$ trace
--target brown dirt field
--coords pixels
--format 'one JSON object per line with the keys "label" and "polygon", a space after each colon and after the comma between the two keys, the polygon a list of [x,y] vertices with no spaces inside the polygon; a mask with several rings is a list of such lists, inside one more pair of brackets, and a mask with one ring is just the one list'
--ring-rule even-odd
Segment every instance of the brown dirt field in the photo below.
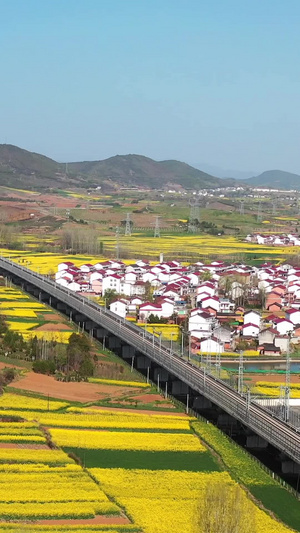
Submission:
{"label": "brown dirt field", "polygon": [[35,327],[35,331],[64,331],[71,330],[73,329],[69,326],[65,324],[61,323],[57,324],[58,323],[48,323],[46,324],[45,324],[36,328]]}
{"label": "brown dirt field", "polygon": [[53,377],[35,373],[33,372],[29,372],[18,381],[13,382],[12,387],[47,395],[51,397],[66,400],[79,402],[83,403],[94,402],[108,397],[113,398],[118,398],[122,395],[129,395],[135,390],[130,387],[115,386],[82,382],[70,382],[68,383],[56,381]]}
{"label": "brown dirt field", "polygon": [[[245,374],[244,376],[248,378],[250,378],[252,383],[255,383],[259,381],[267,381],[273,383],[284,383],[285,381],[285,376],[284,374],[278,375],[259,375]],[[290,377],[291,383],[300,383],[300,377],[299,373],[294,375],[292,373]]]}
{"label": "brown dirt field", "polygon": [[47,321],[52,321],[61,322],[62,318],[60,315],[53,313],[42,313],[42,317]]}
{"label": "brown dirt field", "polygon": [[133,408],[129,409],[124,408],[120,408],[96,406],[92,406],[91,409],[95,409],[121,412],[132,413],[136,412],[140,414],[156,415],[169,416],[174,416],[187,417],[186,413],[177,412],[165,411],[156,411],[137,409]]}
{"label": "brown dirt field", "polygon": [[165,405],[164,406],[172,408],[174,408],[174,405],[170,402],[169,404],[167,400],[165,402],[164,399],[161,395],[157,394],[145,394],[143,395],[136,395],[135,394],[134,399],[141,401],[143,403],[153,403],[157,401],[160,402],[164,402]]}
{"label": "brown dirt field", "polygon": [[123,516],[103,516],[99,515],[94,518],[90,519],[79,519],[69,520],[71,519],[42,520],[34,522],[35,524],[40,525],[71,525],[71,526],[75,525],[86,524],[86,525],[91,524],[96,524],[125,525],[131,523],[127,517]]}

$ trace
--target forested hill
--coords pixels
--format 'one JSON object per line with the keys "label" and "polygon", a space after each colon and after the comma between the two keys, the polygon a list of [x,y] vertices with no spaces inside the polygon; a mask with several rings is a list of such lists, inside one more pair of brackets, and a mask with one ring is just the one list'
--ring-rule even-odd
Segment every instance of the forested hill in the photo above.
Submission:
{"label": "forested hill", "polygon": [[300,175],[295,174],[279,170],[269,170],[271,171],[266,171],[259,175],[245,180],[244,181],[245,184],[251,186],[265,186],[274,188],[285,189],[293,189],[300,190]]}
{"label": "forested hill", "polygon": [[5,185],[10,187],[31,188],[39,189],[51,187],[91,186],[109,182],[114,185],[127,186],[137,186],[155,188],[163,188],[175,186],[194,189],[211,188],[233,184],[235,180],[225,180],[214,177],[185,163],[173,160],[159,162],[141,155],[118,155],[104,160],[63,163],[59,163],[43,155],[27,151],[12,145],[2,144],[0,148],[0,185]]}

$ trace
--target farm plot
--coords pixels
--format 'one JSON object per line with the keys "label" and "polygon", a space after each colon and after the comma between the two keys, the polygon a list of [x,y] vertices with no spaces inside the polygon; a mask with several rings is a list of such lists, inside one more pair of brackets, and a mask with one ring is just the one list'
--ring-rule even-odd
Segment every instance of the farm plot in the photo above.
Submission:
{"label": "farm plot", "polygon": [[47,316],[49,313],[49,308],[42,303],[36,301],[25,294],[20,289],[0,286],[0,314],[4,316],[9,329],[22,335],[25,341],[33,337],[49,341],[55,341],[61,343],[67,343],[72,331],[69,325],[61,318],[55,322],[47,323]]}

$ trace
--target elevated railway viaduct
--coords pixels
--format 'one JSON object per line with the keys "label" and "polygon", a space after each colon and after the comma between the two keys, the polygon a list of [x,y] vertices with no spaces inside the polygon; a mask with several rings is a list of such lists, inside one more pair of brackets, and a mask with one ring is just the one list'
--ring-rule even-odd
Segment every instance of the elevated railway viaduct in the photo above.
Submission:
{"label": "elevated railway viaduct", "polygon": [[119,355],[145,373],[150,369],[152,379],[167,387],[169,393],[184,400],[189,399],[192,408],[198,403],[218,406],[224,417],[236,421],[249,432],[252,438],[268,443],[277,450],[285,459],[285,463],[290,463],[294,472],[300,472],[300,435],[298,429],[275,417],[261,406],[252,402],[246,397],[237,392],[220,380],[208,374],[202,369],[194,366],[192,362],[182,358],[161,343],[158,338],[131,324],[81,295],[77,295],[58,285],[51,280],[5,258],[0,258],[0,274],[9,278],[28,292],[32,293],[36,297],[63,312],[111,349]]}

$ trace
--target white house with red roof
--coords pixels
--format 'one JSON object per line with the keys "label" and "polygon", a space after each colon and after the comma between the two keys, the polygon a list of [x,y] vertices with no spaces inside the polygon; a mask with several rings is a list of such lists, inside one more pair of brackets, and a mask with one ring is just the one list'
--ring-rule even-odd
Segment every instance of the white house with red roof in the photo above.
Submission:
{"label": "white house with red roof", "polygon": [[123,299],[119,299],[111,303],[109,307],[110,307],[110,311],[123,318],[127,318],[126,317],[128,310],[128,306],[129,302],[128,301]]}
{"label": "white house with red roof", "polygon": [[285,335],[290,332],[293,331],[294,327],[294,324],[290,321],[286,319],[278,319],[277,321],[276,319],[275,327],[279,334],[281,335]]}
{"label": "white house with red roof", "polygon": [[102,283],[102,294],[105,295],[105,292],[109,289],[114,290],[118,293],[121,293],[120,289],[122,277],[120,275],[116,274],[112,274],[103,278]]}
{"label": "white house with red roof", "polygon": [[250,324],[254,324],[255,325],[259,328],[260,327],[261,319],[261,314],[254,310],[250,310],[244,313],[244,325]]}
{"label": "white house with red roof", "polygon": [[210,308],[215,311],[218,312],[220,311],[220,303],[219,298],[218,298],[214,296],[210,296],[208,297],[203,299],[201,303],[201,306],[203,309]]}
{"label": "white house with red roof", "polygon": [[256,324],[249,323],[242,325],[242,335],[248,337],[258,337],[260,329]]}
{"label": "white house with red roof", "polygon": [[200,339],[197,344],[198,344],[198,348],[201,352],[206,353],[223,353],[224,351],[224,344],[218,340],[218,339],[213,336],[212,337]]}
{"label": "white house with red roof", "polygon": [[87,273],[91,272],[95,270],[94,266],[91,264],[87,263],[80,266],[80,271],[83,273]]}
{"label": "white house with red roof", "polygon": [[285,311],[285,313],[286,319],[295,325],[298,324],[300,324],[300,309],[290,308]]}
{"label": "white house with red roof", "polygon": [[161,305],[152,303],[153,302],[145,302],[144,304],[140,305],[139,312],[139,316],[140,320],[147,320],[150,315],[155,315],[159,317],[160,318],[162,318],[163,314],[162,308]]}
{"label": "white house with red roof", "polygon": [[69,262],[67,261],[65,262],[59,263],[57,269],[58,271],[65,270],[65,271],[72,267],[74,267],[74,263],[73,262]]}

